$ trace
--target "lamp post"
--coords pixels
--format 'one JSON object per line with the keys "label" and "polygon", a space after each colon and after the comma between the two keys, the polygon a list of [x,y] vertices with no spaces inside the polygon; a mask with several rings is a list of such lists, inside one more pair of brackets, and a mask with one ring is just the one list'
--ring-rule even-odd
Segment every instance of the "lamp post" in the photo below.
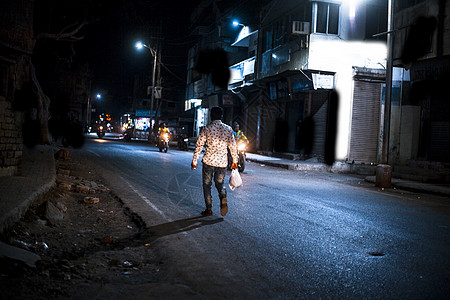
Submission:
{"label": "lamp post", "polygon": [[152,84],[151,103],[151,110],[150,125],[153,129],[152,119],[153,121],[153,110],[154,100],[154,96],[155,90],[154,92],[156,81],[156,73],[157,55],[157,51],[147,45],[142,43],[143,42],[137,42],[135,46],[139,51],[143,48],[147,48],[150,52],[154,59],[153,65],[152,76]]}
{"label": "lamp post", "polygon": [[392,80],[393,58],[393,34],[394,0],[388,0],[387,38],[387,49],[386,80],[385,98],[384,117],[384,121],[382,142],[381,163],[377,166],[376,173],[376,181],[375,185],[382,188],[387,187],[387,188],[391,187],[392,168],[389,164],[389,150],[390,128],[391,107],[392,89]]}
{"label": "lamp post", "polygon": [[[91,120],[91,96],[88,96],[86,118],[87,122],[87,126],[90,126]],[[97,93],[95,96],[95,97],[97,100],[101,100],[102,96],[100,93]]]}

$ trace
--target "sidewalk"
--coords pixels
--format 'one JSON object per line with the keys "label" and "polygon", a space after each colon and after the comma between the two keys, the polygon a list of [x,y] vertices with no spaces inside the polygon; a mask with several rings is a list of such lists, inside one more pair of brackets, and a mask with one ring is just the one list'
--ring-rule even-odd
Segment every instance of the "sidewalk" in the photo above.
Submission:
{"label": "sidewalk", "polygon": [[22,162],[19,167],[19,174],[16,176],[10,176],[0,177],[0,233],[11,224],[20,219],[37,196],[45,192],[55,184],[56,175],[56,171],[53,148],[49,146],[37,146],[32,149],[24,148]]}
{"label": "sidewalk", "polygon": [[[314,159],[303,161],[282,158],[272,157],[251,153],[247,153],[247,160],[250,161],[274,167],[283,168],[289,170],[314,171],[337,173],[354,173],[364,175],[370,175],[365,177],[365,181],[372,183],[375,183],[375,176],[369,174],[374,174],[375,166],[363,165],[351,165],[344,162],[336,162],[331,166],[321,163]],[[392,178],[391,183],[394,188],[401,189],[421,193],[426,193],[448,197],[450,197],[450,185],[440,185],[400,179]]]}

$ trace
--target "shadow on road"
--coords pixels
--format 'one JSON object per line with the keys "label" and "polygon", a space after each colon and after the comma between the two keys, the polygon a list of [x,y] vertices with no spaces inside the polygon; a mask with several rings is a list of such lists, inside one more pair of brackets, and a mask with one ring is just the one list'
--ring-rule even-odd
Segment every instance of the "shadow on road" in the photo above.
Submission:
{"label": "shadow on road", "polygon": [[207,218],[200,216],[184,219],[157,225],[145,228],[137,234],[123,239],[113,241],[113,248],[132,247],[137,247],[149,244],[162,237],[183,232],[185,232],[205,226],[212,225],[223,222],[224,218],[217,218],[213,219]]}
{"label": "shadow on road", "polygon": [[215,224],[223,221],[223,218],[210,219],[200,216],[196,216],[198,217],[189,218],[175,221],[158,225],[152,226],[148,228],[140,234],[143,235],[150,233],[153,240],[165,236],[185,232],[205,226]]}

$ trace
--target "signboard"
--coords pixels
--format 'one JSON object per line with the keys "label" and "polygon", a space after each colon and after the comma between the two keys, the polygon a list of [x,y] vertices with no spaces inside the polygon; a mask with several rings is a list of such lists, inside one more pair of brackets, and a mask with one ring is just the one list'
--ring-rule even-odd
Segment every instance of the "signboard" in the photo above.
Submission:
{"label": "signboard", "polygon": [[149,110],[136,110],[136,117],[151,117],[151,111]]}
{"label": "signboard", "polygon": [[150,126],[150,118],[137,118],[135,122],[135,127],[137,130],[141,130],[145,131],[149,130]]}
{"label": "signboard", "polygon": [[314,89],[333,89],[334,87],[334,75],[331,75],[314,73],[312,75]]}
{"label": "signboard", "polygon": [[233,106],[233,96],[230,94],[223,94],[222,97],[223,104],[224,108],[226,106]]}
{"label": "signboard", "polygon": [[178,121],[181,122],[193,122],[193,118],[191,118],[179,117]]}
{"label": "signboard", "polygon": [[155,87],[154,90],[154,98],[157,99],[161,99],[162,97],[162,87]]}
{"label": "signboard", "polygon": [[148,86],[147,89],[147,95],[151,95],[152,91],[153,91],[155,100],[156,99],[161,99],[162,97],[162,87],[158,87]]}

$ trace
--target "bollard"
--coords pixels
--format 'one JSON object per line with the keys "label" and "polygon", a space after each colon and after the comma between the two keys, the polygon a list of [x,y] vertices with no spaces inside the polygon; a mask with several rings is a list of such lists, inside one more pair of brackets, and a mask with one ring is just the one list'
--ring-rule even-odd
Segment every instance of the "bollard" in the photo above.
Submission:
{"label": "bollard", "polygon": [[391,188],[392,168],[390,165],[382,164],[376,166],[376,181],[375,185],[378,187],[385,188]]}

